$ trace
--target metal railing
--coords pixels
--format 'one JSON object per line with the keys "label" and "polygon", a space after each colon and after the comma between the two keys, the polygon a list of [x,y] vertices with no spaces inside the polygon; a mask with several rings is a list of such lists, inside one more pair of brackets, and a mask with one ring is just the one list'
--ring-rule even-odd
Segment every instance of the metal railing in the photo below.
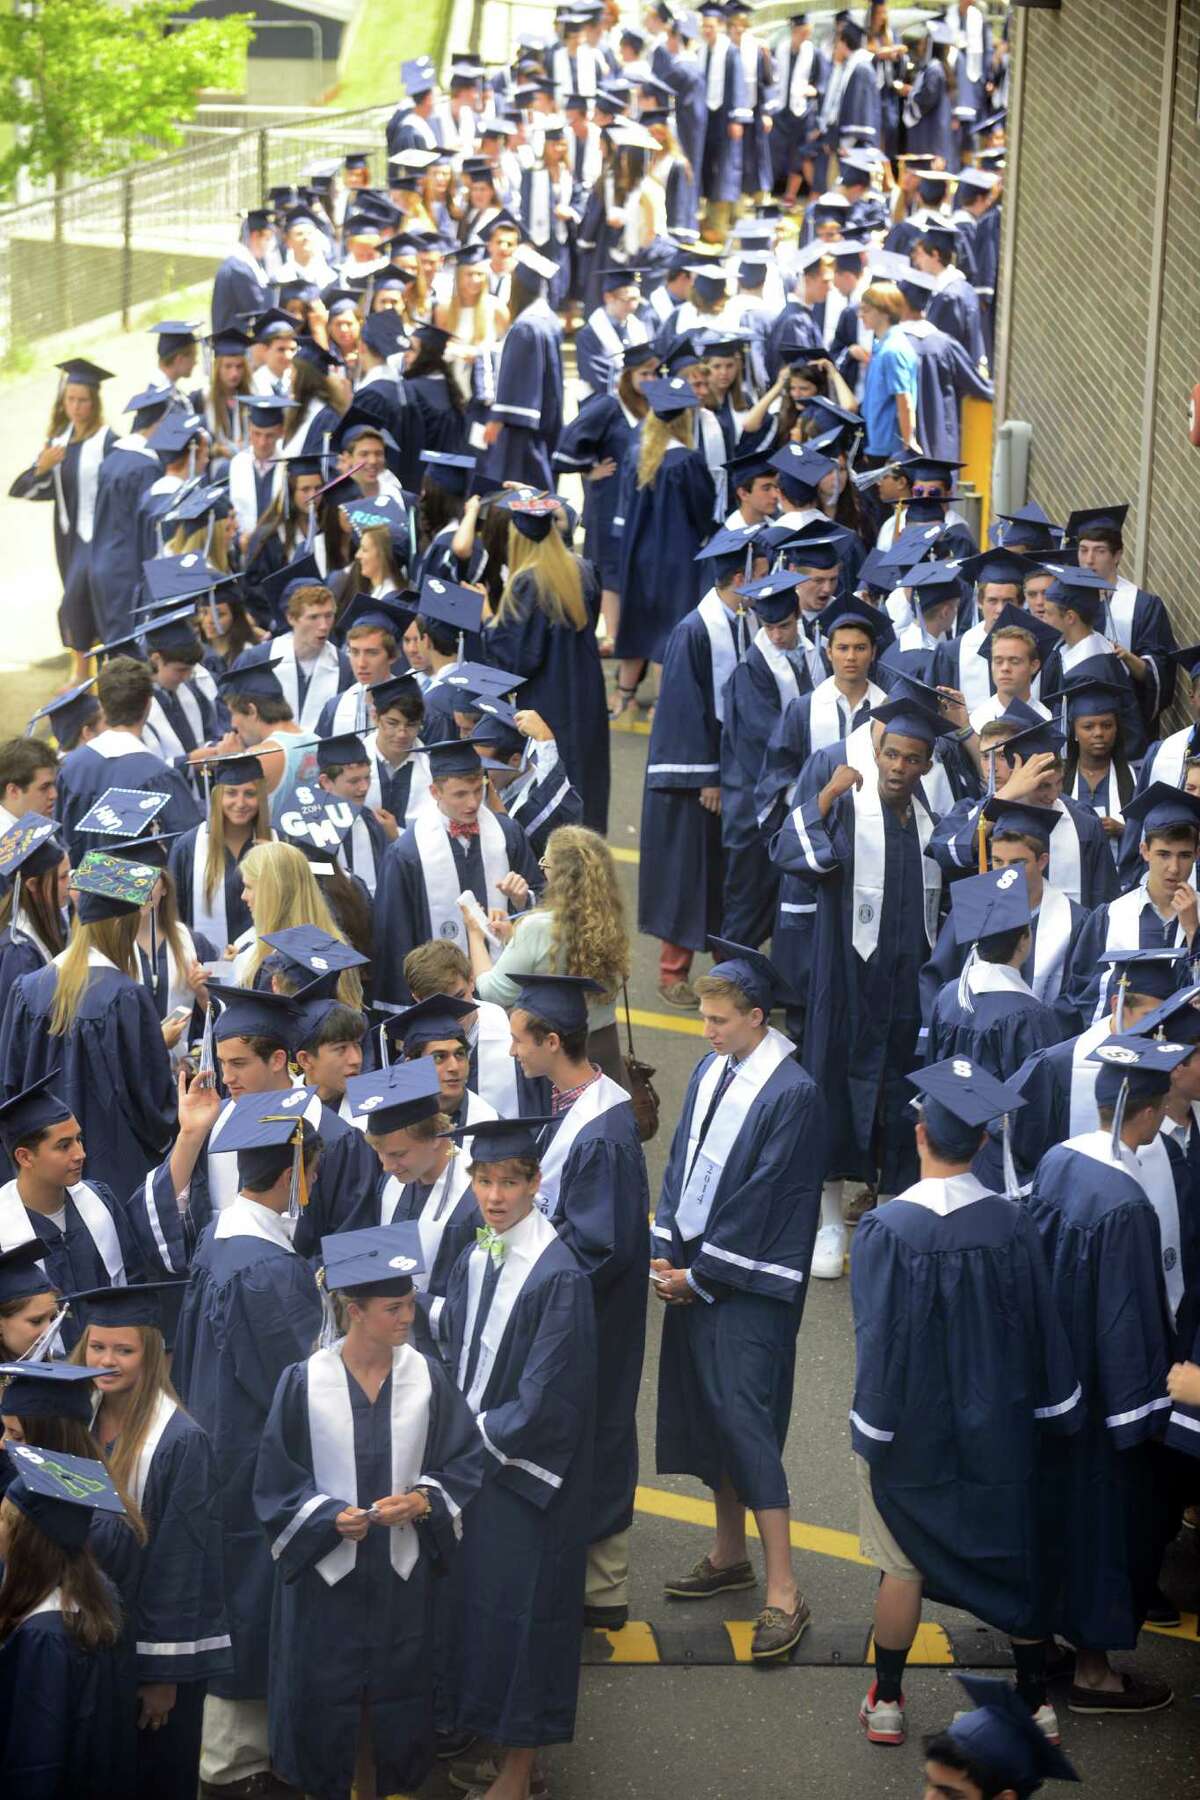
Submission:
{"label": "metal railing", "polygon": [[240,216],[263,199],[271,185],[295,180],[311,163],[362,149],[370,155],[373,179],[385,180],[384,127],[394,108],[388,104],[351,112],[317,112],[192,143],[187,149],[22,205],[0,209],[0,361],[14,361],[26,345],[111,316],[125,329],[132,309],[210,275],[236,243]]}

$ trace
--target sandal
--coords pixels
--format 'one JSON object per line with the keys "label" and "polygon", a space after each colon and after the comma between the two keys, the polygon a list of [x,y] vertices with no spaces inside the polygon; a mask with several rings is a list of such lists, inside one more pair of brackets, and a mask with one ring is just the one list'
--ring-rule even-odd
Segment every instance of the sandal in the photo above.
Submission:
{"label": "sandal", "polygon": [[615,722],[621,719],[626,711],[636,704],[638,687],[628,688],[618,682],[614,688],[608,712],[609,721]]}

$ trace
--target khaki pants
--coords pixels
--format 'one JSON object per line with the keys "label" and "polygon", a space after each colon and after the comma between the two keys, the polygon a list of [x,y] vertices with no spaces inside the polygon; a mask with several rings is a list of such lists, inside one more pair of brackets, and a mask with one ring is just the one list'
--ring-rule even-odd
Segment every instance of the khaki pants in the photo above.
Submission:
{"label": "khaki pants", "polygon": [[208,1694],[205,1698],[200,1768],[201,1780],[218,1785],[229,1784],[269,1770],[267,1702],[263,1700],[231,1700]]}
{"label": "khaki pants", "polygon": [[628,1606],[628,1584],[630,1531],[626,1529],[589,1546],[585,1580],[585,1603],[590,1606],[623,1607]]}
{"label": "khaki pants", "polygon": [[885,1574],[907,1581],[921,1582],[921,1575],[899,1546],[877,1507],[872,1490],[869,1466],[864,1458],[855,1454],[859,1503],[859,1536],[861,1553]]}

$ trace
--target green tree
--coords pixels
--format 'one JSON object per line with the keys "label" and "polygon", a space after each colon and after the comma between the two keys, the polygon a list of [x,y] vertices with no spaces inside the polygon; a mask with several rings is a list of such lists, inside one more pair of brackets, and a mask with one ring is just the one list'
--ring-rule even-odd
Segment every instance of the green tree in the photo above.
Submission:
{"label": "green tree", "polygon": [[35,181],[50,179],[60,188],[70,178],[89,179],[162,153],[162,144],[183,141],[177,125],[194,115],[201,89],[214,86],[239,86],[253,21],[248,15],[171,25],[189,10],[192,0],[137,0],[129,8],[106,0],[15,0],[15,10],[0,14],[0,122],[14,127],[12,146],[0,158],[0,186],[10,189],[22,167]]}

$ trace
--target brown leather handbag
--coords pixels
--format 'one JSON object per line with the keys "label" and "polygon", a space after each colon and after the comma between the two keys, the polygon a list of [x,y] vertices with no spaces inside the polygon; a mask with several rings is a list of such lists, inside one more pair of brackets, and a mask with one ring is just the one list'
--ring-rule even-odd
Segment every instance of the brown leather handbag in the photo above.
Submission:
{"label": "brown leather handbag", "polygon": [[636,1058],[633,1045],[627,985],[623,983],[622,992],[627,1043],[624,1060],[628,1076],[628,1089],[640,1140],[646,1142],[654,1138],[658,1132],[660,1119],[660,1100],[653,1083],[654,1067]]}

